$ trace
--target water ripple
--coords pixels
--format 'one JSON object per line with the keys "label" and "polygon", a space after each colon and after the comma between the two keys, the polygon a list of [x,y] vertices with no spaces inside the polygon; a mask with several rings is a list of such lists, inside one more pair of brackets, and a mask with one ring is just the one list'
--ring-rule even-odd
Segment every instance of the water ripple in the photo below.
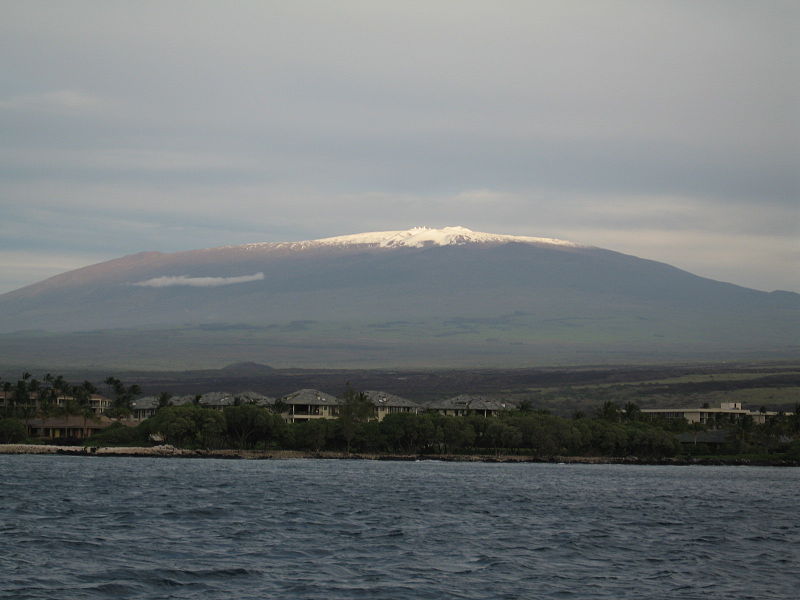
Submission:
{"label": "water ripple", "polygon": [[33,456],[0,456],[0,533],[4,549],[0,554],[0,596],[17,599],[184,598],[388,599],[581,598],[781,599],[797,597],[800,527],[794,516],[800,470],[738,467],[637,467],[610,465],[523,465],[364,461],[241,461]]}

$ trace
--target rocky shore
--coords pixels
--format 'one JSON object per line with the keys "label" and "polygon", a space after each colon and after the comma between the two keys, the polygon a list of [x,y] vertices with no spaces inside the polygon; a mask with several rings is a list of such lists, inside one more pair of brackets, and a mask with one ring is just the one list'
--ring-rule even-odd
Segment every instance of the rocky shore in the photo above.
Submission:
{"label": "rocky shore", "polygon": [[408,461],[476,462],[499,463],[606,464],[648,465],[773,466],[800,466],[800,461],[777,458],[768,460],[743,457],[665,457],[659,458],[630,456],[618,457],[552,456],[543,457],[512,455],[478,455],[428,454],[422,455],[408,454],[324,452],[308,452],[287,450],[263,451],[234,450],[230,449],[208,450],[181,449],[168,445],[148,447],[92,447],[22,444],[0,444],[0,454],[47,454],[81,456],[114,457],[204,458],[265,460],[300,459],[304,458],[325,459]]}

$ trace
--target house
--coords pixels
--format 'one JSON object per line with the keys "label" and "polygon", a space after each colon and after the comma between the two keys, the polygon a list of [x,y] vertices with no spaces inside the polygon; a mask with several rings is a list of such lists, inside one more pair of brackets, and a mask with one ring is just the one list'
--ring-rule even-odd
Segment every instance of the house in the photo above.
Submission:
{"label": "house", "polygon": [[655,418],[684,420],[688,423],[707,425],[715,427],[738,423],[746,416],[752,418],[755,424],[764,424],[769,418],[776,417],[779,413],[772,411],[752,411],[748,409],[743,409],[740,402],[722,402],[719,407],[645,409],[641,409],[641,414]]}
{"label": "house", "polygon": [[112,400],[108,398],[98,394],[92,394],[89,400],[89,404],[92,409],[96,415],[100,415],[104,414],[107,409],[111,407],[112,403]]}
{"label": "house", "polygon": [[287,405],[287,410],[281,414],[289,423],[321,419],[337,418],[341,401],[332,395],[314,389],[301,389],[279,399],[283,404]]}
{"label": "house", "polygon": [[154,416],[159,407],[159,401],[158,397],[152,396],[145,396],[147,397],[138,398],[131,401],[131,415],[134,420],[143,420]]}
{"label": "house", "polygon": [[[167,406],[180,406],[188,404],[197,404],[202,407],[222,411],[225,407],[252,404],[269,409],[274,403],[276,399],[250,391],[245,391],[235,394],[224,392],[210,392],[199,396],[187,395],[168,398]],[[159,408],[159,398],[154,396],[148,396],[132,400],[131,405],[132,417],[137,420],[144,420],[155,415]]]}
{"label": "house", "polygon": [[267,396],[251,391],[244,391],[234,394],[234,405],[242,405],[253,404],[260,407],[267,408],[271,408],[275,402],[275,398]]}
{"label": "house", "polygon": [[512,404],[491,397],[483,396],[462,394],[454,397],[434,402],[426,406],[430,410],[446,416],[469,416],[476,415],[485,417],[494,416],[503,411],[515,408]]}
{"label": "house", "polygon": [[[77,404],[78,400],[75,396],[67,394],[56,394],[49,398],[47,403],[38,393],[31,392],[29,395],[29,406],[35,407],[36,412],[40,410],[44,404],[49,404],[50,407],[64,409],[70,404]],[[112,404],[112,400],[99,394],[91,394],[88,399],[88,407],[98,416],[104,413],[106,409],[110,408]],[[19,403],[14,401],[14,392],[0,392],[0,408],[4,408],[11,405],[12,402]]]}
{"label": "house", "polygon": [[201,395],[198,400],[197,404],[204,408],[209,408],[220,411],[227,407],[233,406],[236,404],[236,400],[233,394],[226,392],[208,392]]}
{"label": "house", "polygon": [[84,439],[99,432],[116,422],[108,417],[102,416],[91,418],[75,415],[68,415],[64,416],[27,419],[26,424],[30,437],[34,438],[55,439]]}
{"label": "house", "polygon": [[375,420],[382,421],[388,414],[407,413],[411,413],[415,414],[423,410],[418,404],[410,400],[391,394],[384,392],[371,390],[362,393],[368,398],[375,408]]}

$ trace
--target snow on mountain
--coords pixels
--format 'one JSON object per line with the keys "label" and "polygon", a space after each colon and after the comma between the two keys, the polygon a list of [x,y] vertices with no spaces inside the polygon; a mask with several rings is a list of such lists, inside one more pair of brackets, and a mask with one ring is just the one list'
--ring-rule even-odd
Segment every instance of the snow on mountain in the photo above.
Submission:
{"label": "snow on mountain", "polygon": [[281,248],[298,249],[325,246],[346,246],[361,245],[373,247],[388,248],[410,247],[417,248],[428,246],[464,245],[474,243],[518,243],[541,244],[571,247],[582,247],[578,244],[561,239],[538,237],[506,235],[477,232],[461,226],[452,226],[439,229],[424,227],[416,227],[406,230],[380,231],[346,235],[297,242],[263,243],[245,244],[242,248],[254,249],[269,246]]}

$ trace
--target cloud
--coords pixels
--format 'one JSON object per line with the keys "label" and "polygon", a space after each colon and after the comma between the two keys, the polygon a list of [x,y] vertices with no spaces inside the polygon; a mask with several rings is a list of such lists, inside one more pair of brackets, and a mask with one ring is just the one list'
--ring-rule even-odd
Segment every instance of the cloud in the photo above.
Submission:
{"label": "cloud", "polygon": [[0,99],[0,109],[23,110],[50,112],[80,112],[94,109],[103,105],[104,101],[95,96],[80,91],[68,89],[62,89],[36,94],[19,95],[4,99]]}
{"label": "cloud", "polygon": [[260,272],[252,275],[233,277],[191,277],[183,275],[181,276],[165,276],[134,283],[133,285],[144,287],[154,287],[158,288],[176,286],[203,287],[215,287],[264,280],[264,274]]}

